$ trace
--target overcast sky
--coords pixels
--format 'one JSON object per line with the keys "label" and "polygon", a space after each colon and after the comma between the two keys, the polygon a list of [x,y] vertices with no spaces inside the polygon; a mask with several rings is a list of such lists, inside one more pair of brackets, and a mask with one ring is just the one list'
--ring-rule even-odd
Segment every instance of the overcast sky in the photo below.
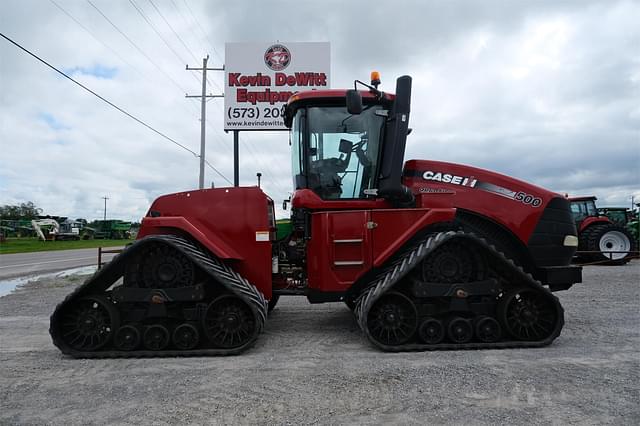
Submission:
{"label": "overcast sky", "polygon": [[[209,66],[222,66],[225,41],[330,41],[332,87],[350,87],[354,79],[366,80],[373,69],[382,72],[382,90],[393,91],[396,77],[407,73],[414,78],[411,128],[406,158],[422,158],[464,163],[511,175],[562,193],[598,196],[601,205],[630,205],[630,196],[640,197],[640,1],[392,1],[262,1],[130,0],[2,0],[0,31],[121,107],[192,150],[199,151],[200,128],[198,99],[184,99],[185,92],[200,93],[200,75],[184,67],[201,65],[203,55],[211,55]],[[49,214],[96,219],[103,215],[103,195],[108,197],[108,217],[139,221],[157,195],[198,187],[198,159],[113,109],[0,38],[0,205],[32,201]],[[262,172],[264,190],[280,203],[291,187],[288,137],[286,133],[246,133],[241,133],[241,185],[256,185],[255,172]],[[216,98],[207,104],[207,160],[232,181],[232,135],[222,132],[222,101]],[[224,179],[208,168],[205,182],[226,186]],[[223,86],[223,74],[213,72],[211,93]]]}

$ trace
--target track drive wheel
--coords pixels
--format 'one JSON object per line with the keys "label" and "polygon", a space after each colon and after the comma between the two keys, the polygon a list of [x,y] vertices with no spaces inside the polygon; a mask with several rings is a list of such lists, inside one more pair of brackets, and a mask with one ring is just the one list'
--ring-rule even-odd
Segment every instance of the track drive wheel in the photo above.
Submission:
{"label": "track drive wheel", "polygon": [[389,292],[376,301],[370,310],[367,317],[367,324],[371,337],[382,344],[390,346],[401,345],[407,342],[415,335],[417,327],[417,311],[413,302],[406,296],[401,293],[395,292]]}
{"label": "track drive wheel", "polygon": [[470,247],[456,241],[452,241],[444,245],[424,260],[422,264],[422,277],[425,282],[442,283],[457,283],[470,282],[482,279],[486,268],[484,259]]}
{"label": "track drive wheel", "polygon": [[110,300],[103,296],[87,296],[80,299],[69,306],[61,313],[60,322],[60,333],[63,341],[72,348],[78,351],[94,351],[99,349],[106,345],[112,338],[115,332],[118,328],[119,320],[119,315],[117,310]]}
{"label": "track drive wheel", "polygon": [[126,277],[134,281],[132,285],[145,288],[170,288],[190,286],[194,284],[196,271],[194,263],[180,251],[168,245],[160,243],[154,243],[139,255],[137,262],[127,266],[127,270]]}
{"label": "track drive wheel", "polygon": [[542,340],[550,336],[556,328],[558,320],[556,309],[549,297],[540,291],[528,288],[519,288],[511,291],[503,296],[498,305],[498,317],[506,330],[511,336],[519,340],[526,341],[531,341]]}
{"label": "track drive wheel", "polygon": [[242,346],[249,342],[255,334],[257,325],[253,313],[248,305],[242,300],[236,296],[232,295],[223,295],[212,301],[207,308],[203,317],[203,326],[206,335],[212,344],[216,347],[228,349]]}

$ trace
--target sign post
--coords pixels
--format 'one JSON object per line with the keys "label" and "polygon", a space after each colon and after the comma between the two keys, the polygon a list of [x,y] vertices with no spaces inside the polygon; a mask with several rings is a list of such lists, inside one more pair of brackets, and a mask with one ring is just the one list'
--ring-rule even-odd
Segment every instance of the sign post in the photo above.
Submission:
{"label": "sign post", "polygon": [[285,105],[290,96],[297,91],[313,89],[328,89],[330,85],[330,46],[329,42],[289,43],[282,42],[266,43],[226,43],[225,48],[224,130],[234,132],[234,186],[239,186],[239,131],[248,131],[287,130],[284,124],[283,115]]}

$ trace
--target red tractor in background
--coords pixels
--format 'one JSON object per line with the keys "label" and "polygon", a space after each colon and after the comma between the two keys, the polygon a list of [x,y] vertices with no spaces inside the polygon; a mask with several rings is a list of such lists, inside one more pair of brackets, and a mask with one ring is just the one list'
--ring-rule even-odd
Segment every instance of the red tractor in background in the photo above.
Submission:
{"label": "red tractor in background", "polygon": [[581,268],[569,265],[579,242],[568,200],[563,196],[509,177],[473,167],[436,161],[404,160],[410,112],[411,77],[399,77],[394,95],[379,91],[377,77],[363,90],[314,90],[292,95],[285,108],[285,125],[289,127],[294,188],[289,232],[277,240],[274,203],[258,186],[196,190],[161,196],[153,202],[140,228],[137,241],[66,298],[52,313],[50,331],[54,344],[64,353],[76,357],[130,357],[237,354],[252,346],[263,328],[269,311],[282,295],[305,296],[310,303],[343,302],[352,310],[367,340],[384,351],[524,347],[548,346],[560,333],[564,323],[564,311],[553,291],[564,290],[581,281]]}
{"label": "red tractor in background", "polygon": [[587,253],[580,253],[579,259],[586,261],[595,261],[603,264],[620,265],[628,262],[638,253],[634,253],[638,250],[636,239],[626,227],[614,222],[604,214],[600,214],[595,202],[597,198],[592,196],[569,198],[573,215],[578,230],[579,240],[579,251]]}

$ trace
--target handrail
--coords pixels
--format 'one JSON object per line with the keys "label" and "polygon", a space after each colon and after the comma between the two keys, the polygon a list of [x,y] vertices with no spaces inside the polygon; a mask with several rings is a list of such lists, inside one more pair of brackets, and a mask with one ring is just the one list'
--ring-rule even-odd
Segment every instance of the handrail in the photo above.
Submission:
{"label": "handrail", "polygon": [[109,250],[102,247],[98,247],[98,260],[97,265],[98,263],[98,269],[102,269],[101,268],[103,264],[102,261],[102,254],[105,253],[122,253],[124,249],[111,249]]}

